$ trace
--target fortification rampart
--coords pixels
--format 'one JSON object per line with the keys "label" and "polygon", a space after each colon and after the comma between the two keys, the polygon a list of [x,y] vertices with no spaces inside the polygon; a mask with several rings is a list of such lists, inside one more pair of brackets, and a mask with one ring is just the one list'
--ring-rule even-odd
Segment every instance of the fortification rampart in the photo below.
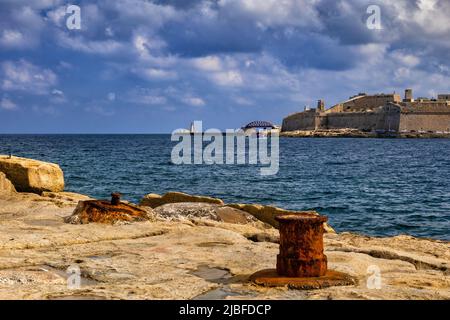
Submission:
{"label": "fortification rampart", "polygon": [[[291,115],[283,120],[282,131],[313,130],[354,129],[365,131],[410,132],[450,132],[450,101],[440,100],[420,99],[420,101],[414,101],[411,89],[407,89],[405,95],[405,99],[400,102],[400,96],[395,94],[367,96],[363,94],[353,97],[346,101],[336,105],[324,112],[320,112],[315,109]],[[439,95],[440,99],[446,95]]]}
{"label": "fortification rampart", "polygon": [[444,114],[438,114],[416,113],[401,114],[399,130],[401,132],[450,132],[450,113]]}
{"label": "fortification rampart", "polygon": [[[304,111],[306,112],[297,113],[289,116],[283,120],[282,131],[308,130],[317,130],[316,123],[316,111]],[[303,129],[297,129],[301,127]]]}
{"label": "fortification rampart", "polygon": [[377,95],[363,95],[352,98],[344,102],[338,104],[334,106],[328,110],[329,113],[340,112],[357,112],[371,110],[379,107],[384,106],[391,102],[396,103],[400,102],[401,100],[400,96],[396,94],[379,94]]}
{"label": "fortification rampart", "polygon": [[450,132],[450,104],[446,101],[428,101],[424,102],[418,102],[408,103],[401,105],[401,113],[399,129],[400,132]]}
{"label": "fortification rampart", "polygon": [[339,129],[350,128],[357,129],[363,131],[390,130],[398,128],[399,117],[397,116],[389,120],[387,119],[388,115],[384,112],[354,112],[356,113],[347,114],[339,113],[329,114],[328,117],[327,127],[322,129]]}

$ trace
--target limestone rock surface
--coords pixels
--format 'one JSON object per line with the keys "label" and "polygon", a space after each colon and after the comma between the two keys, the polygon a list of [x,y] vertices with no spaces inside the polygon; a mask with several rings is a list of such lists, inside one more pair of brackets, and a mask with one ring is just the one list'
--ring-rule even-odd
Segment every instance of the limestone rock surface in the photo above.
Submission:
{"label": "limestone rock surface", "polygon": [[[224,206],[244,212],[246,212],[259,220],[276,228],[278,228],[278,223],[275,218],[277,216],[281,214],[286,214],[299,213],[300,211],[291,211],[275,207],[256,204],[225,204],[221,199],[208,197],[191,195],[177,192],[169,192],[162,196],[157,194],[148,194],[141,200],[140,205],[143,206],[147,206],[153,208],[169,204],[184,203],[179,209],[188,207],[187,203],[205,203],[218,205],[224,207]],[[330,233],[335,233],[334,229],[328,224],[324,223],[325,232]],[[193,205],[192,208],[204,208],[201,210],[205,210],[209,206]],[[319,214],[314,211],[301,211],[302,214],[303,213],[317,215]],[[225,213],[225,208],[220,209]],[[169,206],[165,208],[171,208]]]}
{"label": "limestone rock surface", "polygon": [[0,193],[15,193],[16,191],[14,185],[7,179],[5,174],[2,172],[0,172]]}
{"label": "limestone rock surface", "polygon": [[222,200],[215,198],[203,196],[199,196],[178,192],[168,192],[162,196],[157,194],[148,194],[141,200],[140,205],[143,206],[148,206],[154,208],[164,204],[173,203],[185,202],[202,203],[208,203],[222,205],[224,204]]}
{"label": "limestone rock surface", "polygon": [[[181,203],[177,203],[165,204],[154,209],[154,214],[161,218],[170,221],[183,221],[188,220],[192,221],[201,220],[208,220],[236,224],[258,224],[262,227],[264,227],[264,223],[263,223],[247,212],[226,206],[208,203],[179,202]],[[265,228],[271,228],[268,224]]]}
{"label": "limestone rock surface", "polygon": [[[195,224],[178,221],[148,221],[114,225],[94,223],[76,225],[64,223],[64,218],[71,215],[76,206],[68,201],[61,207],[59,198],[17,193],[19,194],[0,194],[0,299],[293,299],[450,299],[450,242],[415,238],[402,235],[394,237],[377,238],[348,233],[326,234],[324,240],[329,269],[347,273],[358,280],[354,285],[313,290],[291,290],[287,288],[270,288],[258,286],[249,281],[250,276],[258,270],[275,268],[278,244],[263,236],[256,242],[259,235],[273,235],[278,232],[275,228],[264,229],[252,224],[234,224],[211,220],[204,224]],[[81,272],[81,287],[77,289],[67,287],[68,267],[79,267]],[[380,288],[371,286],[371,278],[378,269],[381,282]]]}
{"label": "limestone rock surface", "polygon": [[[227,204],[227,206],[241,210],[249,213],[258,219],[278,229],[279,224],[275,217],[282,214],[288,214],[299,213],[315,215],[319,215],[319,213],[312,211],[295,211],[287,210],[279,208],[272,206],[268,206],[256,204]],[[324,223],[324,228],[326,233],[335,233],[334,229],[327,223]]]}
{"label": "limestone rock surface", "polygon": [[36,160],[16,157],[0,156],[0,172],[3,172],[12,183],[18,192],[28,192],[40,194],[45,191],[56,192],[60,192],[64,190],[64,174],[60,167],[56,164],[44,162]]}

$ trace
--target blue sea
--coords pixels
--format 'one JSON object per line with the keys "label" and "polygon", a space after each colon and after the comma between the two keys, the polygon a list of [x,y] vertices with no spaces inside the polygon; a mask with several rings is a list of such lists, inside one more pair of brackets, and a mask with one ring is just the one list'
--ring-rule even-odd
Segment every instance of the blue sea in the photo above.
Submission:
{"label": "blue sea", "polygon": [[376,236],[388,236],[402,234],[439,239],[450,240],[450,140],[440,139],[388,139],[312,138],[308,139],[280,138],[280,172],[274,176],[260,176],[259,166],[245,165],[174,165],[171,161],[171,150],[176,143],[170,141],[170,135],[0,135],[0,154],[7,154],[11,150],[14,155],[58,163],[64,171],[67,191],[82,193],[97,198],[109,198],[112,191],[120,191],[125,199],[137,202],[147,193],[164,193],[170,191],[178,191],[221,198],[227,202],[270,204],[287,209],[302,210],[315,210],[329,217],[329,222],[338,232],[347,231]]}

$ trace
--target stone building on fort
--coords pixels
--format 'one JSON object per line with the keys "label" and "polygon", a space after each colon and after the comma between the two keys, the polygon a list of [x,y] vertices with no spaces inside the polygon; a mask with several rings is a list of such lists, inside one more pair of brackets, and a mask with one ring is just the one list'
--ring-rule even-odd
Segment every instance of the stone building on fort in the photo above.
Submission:
{"label": "stone building on fort", "polygon": [[404,99],[397,94],[381,94],[369,95],[361,93],[333,106],[326,110],[324,100],[319,100],[317,108],[308,110],[290,115],[283,120],[282,132],[303,130],[308,131],[326,130],[353,129],[364,132],[397,133],[427,133],[446,134],[450,133],[450,94],[440,94],[437,99],[420,98],[414,99],[412,89],[406,89]]}

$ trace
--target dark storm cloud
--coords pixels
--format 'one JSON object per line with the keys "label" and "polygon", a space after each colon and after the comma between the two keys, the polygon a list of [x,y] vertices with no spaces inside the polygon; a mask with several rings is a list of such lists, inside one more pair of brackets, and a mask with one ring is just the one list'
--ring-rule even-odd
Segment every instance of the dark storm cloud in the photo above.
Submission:
{"label": "dark storm cloud", "polygon": [[[413,87],[423,95],[435,95],[437,91],[448,91],[450,70],[450,1],[444,0],[202,0],[121,0],[75,1],[81,8],[82,30],[68,30],[65,23],[67,2],[60,0],[2,0],[0,4],[0,62],[0,99],[8,108],[0,108],[1,116],[28,108],[35,113],[47,106],[69,120],[78,119],[82,125],[85,113],[107,114],[134,130],[133,115],[144,114],[163,119],[159,128],[172,129],[171,111],[177,110],[181,122],[194,116],[216,123],[229,120],[229,125],[241,125],[240,121],[246,117],[251,120],[260,113],[261,118],[281,116],[299,110],[319,97],[335,102],[359,91],[390,91]],[[380,5],[382,30],[371,30],[366,26],[368,5]],[[24,119],[31,113],[23,112],[24,122],[33,123],[32,118]],[[224,116],[217,120],[218,113]]]}
{"label": "dark storm cloud", "polygon": [[[203,1],[201,0],[153,0],[154,3],[160,5],[169,5],[174,7],[178,9],[190,9],[194,8],[199,5]],[[212,3],[216,3],[219,1],[217,0],[207,0]]]}
{"label": "dark storm cloud", "polygon": [[222,20],[212,21],[194,20],[187,25],[183,22],[168,23],[161,31],[160,35],[166,40],[169,49],[171,53],[189,57],[198,57],[212,54],[227,53],[258,52],[262,51],[266,34],[258,30],[253,24],[246,21],[220,21]]}
{"label": "dark storm cloud", "polygon": [[[387,44],[388,50],[402,50],[423,53],[423,49],[428,43],[427,53],[432,55],[433,64],[441,63],[448,58],[449,30],[430,24],[426,19],[433,21],[433,17],[420,16],[419,12],[427,9],[418,1],[398,1],[394,3],[387,1],[333,0],[308,1],[296,0],[279,2],[267,0],[260,4],[254,0],[216,0],[212,1],[190,0],[155,0],[151,1],[125,0],[115,2],[102,0],[96,1],[79,1],[83,10],[83,23],[85,27],[81,35],[87,40],[129,42],[139,31],[165,42],[166,53],[183,57],[199,57],[214,54],[253,53],[270,52],[288,67],[308,67],[331,70],[342,70],[354,67],[359,60],[368,58],[355,50],[355,46],[376,43]],[[35,33],[43,29],[41,21],[36,20],[36,14],[50,15],[62,5],[61,1],[29,1],[26,6],[9,0],[2,3],[1,20],[0,24],[7,34],[2,35],[5,43],[9,38],[12,46],[33,46],[41,35]],[[368,17],[367,7],[375,3],[381,7],[383,30],[371,30],[365,25]],[[434,7],[440,15],[435,18],[436,25],[444,12],[450,14],[450,2],[442,0],[435,2]],[[67,33],[62,22],[59,27],[63,32]],[[16,25],[15,30],[7,30],[10,25]],[[52,32],[47,32],[44,37],[52,37]],[[448,26],[448,20],[440,23]],[[30,8],[37,8],[32,13]],[[428,48],[431,41],[433,48]]]}
{"label": "dark storm cloud", "polygon": [[343,70],[353,67],[360,57],[357,51],[351,46],[374,42],[376,35],[366,27],[366,7],[360,4],[349,12],[336,1],[322,1],[316,6],[309,9],[317,12],[317,18],[314,23],[294,24],[303,19],[308,19],[312,17],[299,16],[297,21],[290,20],[288,14],[275,23],[263,21],[270,12],[241,12],[239,6],[213,6],[209,7],[213,15],[204,15],[194,10],[187,10],[188,19],[166,23],[159,33],[167,43],[170,53],[188,57],[199,57],[212,54],[229,53],[270,52],[289,68],[307,67],[334,70]]}
{"label": "dark storm cloud", "polygon": [[294,31],[291,35],[287,36],[283,34],[276,37],[269,46],[267,44],[267,50],[277,57],[285,65],[289,68],[294,69],[308,68],[334,70],[344,70],[352,68],[359,60],[359,53],[349,46],[342,46],[338,45],[336,40],[317,34],[312,35]]}
{"label": "dark storm cloud", "polygon": [[322,23],[323,27],[322,33],[334,39],[337,39],[340,44],[345,45],[367,44],[376,41],[376,34],[367,28],[366,23],[368,17],[367,10],[368,4],[364,4],[360,1],[354,1],[350,6],[347,2],[332,0],[322,0],[317,6],[318,17]]}

